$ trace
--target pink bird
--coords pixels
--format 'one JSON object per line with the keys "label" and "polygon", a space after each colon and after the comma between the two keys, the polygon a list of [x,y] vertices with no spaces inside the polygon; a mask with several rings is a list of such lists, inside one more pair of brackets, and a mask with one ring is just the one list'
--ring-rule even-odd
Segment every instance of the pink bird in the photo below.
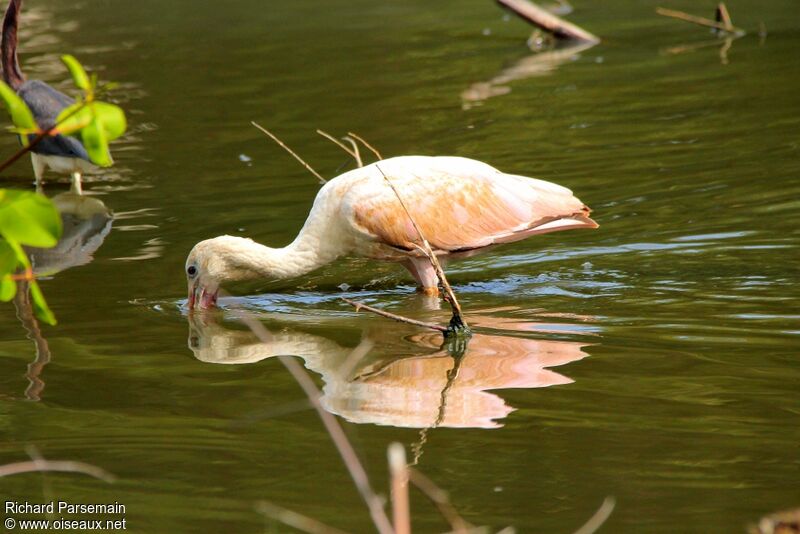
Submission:
{"label": "pink bird", "polygon": [[428,259],[417,247],[421,240],[410,219],[387,180],[393,185],[440,261],[473,255],[493,245],[517,241],[533,235],[576,228],[597,228],[598,224],[589,217],[590,209],[566,188],[546,181],[503,173],[483,162],[457,157],[401,156],[380,161],[345,173],[327,182],[319,191],[304,226],[293,242],[282,248],[269,248],[250,239],[226,235],[199,242],[191,251],[186,262],[189,309],[215,306],[221,283],[259,279],[285,279],[300,276],[346,255],[400,263],[410,271],[424,293],[438,296],[438,278]]}

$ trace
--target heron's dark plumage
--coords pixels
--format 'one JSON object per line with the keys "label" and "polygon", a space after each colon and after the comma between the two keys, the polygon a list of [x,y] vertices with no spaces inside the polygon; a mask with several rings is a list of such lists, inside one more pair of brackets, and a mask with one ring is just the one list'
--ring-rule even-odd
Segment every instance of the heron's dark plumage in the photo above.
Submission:
{"label": "heron's dark plumage", "polygon": [[[2,29],[2,42],[0,54],[3,70],[3,78],[7,84],[13,88],[32,111],[35,121],[41,129],[48,129],[54,125],[60,112],[75,101],[69,97],[40,80],[26,80],[19,66],[17,56],[17,29],[22,0],[11,0],[5,14]],[[58,135],[44,138],[32,149],[34,153],[47,156],[59,156],[71,158],[78,158],[90,161],[87,151],[79,140],[66,136]],[[36,135],[29,135],[30,140]]]}
{"label": "heron's dark plumage", "polygon": [[[17,92],[33,113],[34,118],[40,128],[45,129],[52,127],[55,123],[60,112],[74,102],[71,98],[41,81],[37,80],[30,80],[23,83]],[[60,135],[52,137],[47,137],[34,147],[32,151],[38,154],[79,158],[89,161],[89,157],[85,148],[76,138]],[[29,135],[30,140],[36,135]]]}

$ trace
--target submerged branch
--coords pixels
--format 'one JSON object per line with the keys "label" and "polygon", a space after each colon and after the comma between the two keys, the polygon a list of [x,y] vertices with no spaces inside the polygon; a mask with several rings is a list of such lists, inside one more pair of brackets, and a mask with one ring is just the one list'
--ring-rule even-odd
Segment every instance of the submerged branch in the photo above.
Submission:
{"label": "submerged branch", "polygon": [[448,334],[448,328],[437,324],[416,320],[395,314],[376,308],[370,306],[363,303],[354,301],[345,297],[341,297],[343,301],[355,307],[357,311],[364,309],[376,314],[396,321],[436,330],[444,334]]}
{"label": "submerged branch", "polygon": [[251,124],[267,135],[280,146],[283,148],[299,162],[323,184],[328,182],[298,155],[286,145],[276,136],[266,129],[254,121],[251,121]]}
{"label": "submerged branch", "polygon": [[600,39],[596,36],[584,30],[576,25],[564,20],[531,2],[527,0],[495,0],[498,4],[514,13],[528,22],[551,34],[557,39],[599,43]]}
{"label": "submerged branch", "polygon": [[587,522],[573,534],[591,534],[597,531],[606,521],[614,510],[616,502],[614,498],[609,496],[605,498],[603,502],[599,508]]}
{"label": "submerged branch", "polygon": [[111,483],[115,480],[114,475],[98,467],[93,465],[75,461],[52,461],[41,459],[36,459],[29,461],[12,463],[0,466],[0,478],[13,475],[34,472],[50,471],[80,473]]}
{"label": "submerged branch", "polygon": [[[655,12],[660,15],[715,29],[724,32],[745,35],[745,31],[730,24],[730,19],[728,15],[728,23],[720,22],[679,11],[658,7]],[[725,13],[728,13],[726,8]]]}
{"label": "submerged branch", "polygon": [[311,534],[345,534],[344,531],[326,525],[314,519],[291,510],[277,505],[268,501],[261,501],[256,506],[256,511],[265,516],[280,522],[295,529]]}
{"label": "submerged branch", "polygon": [[435,504],[441,514],[448,522],[453,533],[458,534],[465,534],[475,527],[463,519],[458,513],[450,501],[448,493],[437,486],[434,482],[417,470],[413,468],[408,468],[409,480],[413,484],[427,497]]}
{"label": "submerged branch", "polygon": [[[305,370],[295,359],[279,355],[279,359],[300,386],[317,412],[340,455],[357,488],[368,508],[373,522],[379,534],[391,534],[393,530],[381,500],[371,487],[366,471],[359,458],[337,419],[330,413],[323,408],[320,402],[321,393]],[[270,342],[272,337],[268,330],[250,314],[243,310],[239,310],[238,318],[263,342]]]}

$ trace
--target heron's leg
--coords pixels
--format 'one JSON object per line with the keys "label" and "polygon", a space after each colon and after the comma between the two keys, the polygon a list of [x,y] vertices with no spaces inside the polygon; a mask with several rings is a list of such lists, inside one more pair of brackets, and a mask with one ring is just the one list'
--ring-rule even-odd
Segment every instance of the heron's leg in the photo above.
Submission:
{"label": "heron's leg", "polygon": [[410,257],[401,264],[407,268],[420,286],[418,290],[429,296],[439,296],[438,283],[438,277],[434,269],[429,260],[425,257]]}
{"label": "heron's leg", "polygon": [[81,173],[78,171],[73,171],[71,174],[71,192],[80,195],[82,194]]}
{"label": "heron's leg", "polygon": [[41,192],[43,188],[43,175],[46,169],[46,165],[45,160],[33,152],[31,155],[31,160],[34,172],[35,178],[35,184],[37,192]]}

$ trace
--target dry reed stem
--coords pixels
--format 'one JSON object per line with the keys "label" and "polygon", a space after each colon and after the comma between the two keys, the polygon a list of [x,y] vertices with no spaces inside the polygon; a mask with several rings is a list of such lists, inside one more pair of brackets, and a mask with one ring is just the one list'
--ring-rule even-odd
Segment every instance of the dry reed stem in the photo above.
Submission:
{"label": "dry reed stem", "polygon": [[614,510],[616,502],[614,498],[609,496],[605,498],[603,502],[599,508],[587,522],[583,526],[576,530],[574,534],[591,534],[597,531],[606,521]]}
{"label": "dry reed stem", "polygon": [[358,312],[361,308],[376,314],[396,321],[436,330],[444,334],[448,334],[448,328],[434,323],[430,323],[409,318],[388,312],[341,296],[342,300],[356,308]]}
{"label": "dry reed stem", "polygon": [[348,136],[342,138],[350,143],[355,153],[355,157],[359,168],[363,167],[364,165],[361,157],[360,152],[358,145],[355,140]]}
{"label": "dry reed stem", "polygon": [[422,247],[414,245],[428,257],[444,289],[449,303],[452,309],[453,315],[450,322],[450,327],[454,330],[466,329],[469,327],[463,317],[461,308],[455,295],[433,250],[414,219],[403,200],[399,192],[388,177],[376,163],[376,168],[380,171],[388,185],[390,186],[410,220],[422,243]]}
{"label": "dry reed stem", "polygon": [[324,131],[317,129],[315,132],[329,140],[338,146],[352,157],[355,159],[357,159],[356,153],[342,143],[331,135]]}
{"label": "dry reed stem", "polygon": [[[393,530],[383,505],[382,501],[372,489],[366,471],[338,421],[335,417],[324,409],[319,401],[321,394],[308,374],[304,369],[295,359],[284,356],[277,357],[287,369],[300,386],[317,412],[340,455],[360,494],[368,507],[373,523],[380,534],[392,534]],[[238,318],[263,342],[269,342],[272,336],[266,328],[250,314],[240,308]]]}
{"label": "dry reed stem", "polygon": [[743,30],[734,26],[726,26],[725,24],[701,17],[688,14],[684,12],[658,7],[656,9],[656,13],[660,15],[692,23],[699,25],[716,29],[725,32],[739,34],[744,34],[747,33]]}
{"label": "dry reed stem", "polygon": [[409,474],[404,447],[400,444],[395,442],[390,444],[388,448],[388,459],[391,482],[391,501],[392,503],[394,534],[411,534],[410,507],[408,491]]}
{"label": "dry reed stem", "polygon": [[546,10],[527,0],[495,0],[498,4],[516,14],[521,18],[551,34],[557,39],[599,43],[600,39],[596,36],[577,26],[560,18],[554,14]]}
{"label": "dry reed stem", "polygon": [[367,148],[374,153],[379,160],[383,160],[382,156],[377,149],[376,149],[365,140],[363,138],[352,132],[348,132],[349,136],[359,141]]}
{"label": "dry reed stem", "polygon": [[267,517],[271,518],[284,524],[301,531],[311,534],[346,534],[345,532],[330,526],[324,524],[314,519],[277,505],[268,501],[262,501],[256,504],[256,511]]}
{"label": "dry reed stem", "polygon": [[276,136],[266,129],[254,121],[251,121],[251,124],[267,135],[280,146],[283,148],[299,162],[323,184],[328,182],[298,155],[286,145]]}
{"label": "dry reed stem", "polygon": [[440,513],[450,525],[452,531],[456,534],[464,534],[475,527],[462,518],[450,502],[448,493],[442,489],[431,480],[416,469],[408,467],[409,481],[416,486],[419,490],[435,504]]}
{"label": "dry reed stem", "polygon": [[39,458],[30,461],[18,462],[8,464],[0,466],[0,478],[13,475],[34,472],[42,472],[47,471],[81,473],[102,480],[108,483],[114,483],[115,476],[99,467],[86,463],[74,461],[51,461]]}

